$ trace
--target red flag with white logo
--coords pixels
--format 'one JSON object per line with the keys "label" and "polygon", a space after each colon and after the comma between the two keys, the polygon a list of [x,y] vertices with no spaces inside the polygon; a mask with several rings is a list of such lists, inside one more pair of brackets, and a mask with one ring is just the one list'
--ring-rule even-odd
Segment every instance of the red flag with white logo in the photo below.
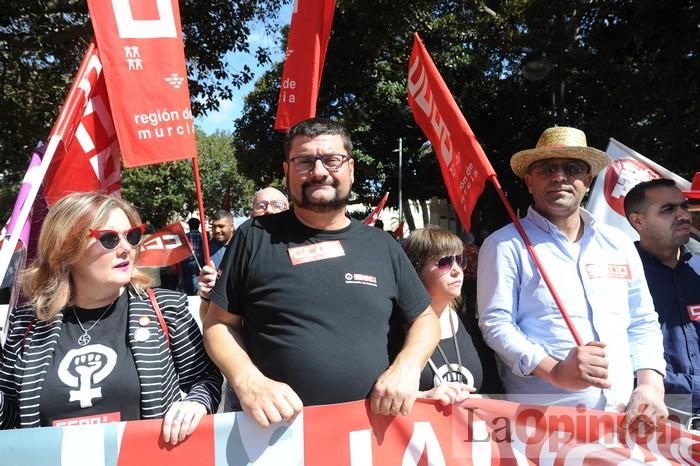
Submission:
{"label": "red flag with white logo", "polygon": [[110,193],[120,191],[120,172],[119,149],[113,124],[100,60],[97,48],[91,45],[83,61],[89,66],[82,67],[74,80],[82,91],[81,104],[73,109],[64,104],[64,110],[74,111],[74,114],[60,114],[50,138],[56,134],[62,138],[63,144],[58,145],[46,174],[44,184],[44,195],[48,204],[51,205],[66,195],[75,192],[100,191]]}
{"label": "red flag with white logo", "polygon": [[408,83],[408,100],[416,122],[430,141],[437,155],[443,177],[449,196],[462,225],[465,230],[470,230],[471,214],[478,198],[483,191],[487,178],[496,175],[467,122],[424,46],[419,36],[415,33],[413,48],[409,64]]}
{"label": "red flag with white logo", "polygon": [[146,238],[143,242],[140,248],[140,253],[136,263],[137,267],[164,267],[176,264],[193,255],[193,251],[185,232],[181,224],[178,222],[167,226]]}
{"label": "red flag with white logo", "polygon": [[277,113],[274,128],[279,131],[285,131],[300,121],[315,116],[318,94],[335,7],[335,0],[295,0],[293,10],[279,96]]}
{"label": "red flag with white logo", "polygon": [[686,180],[616,140],[611,137],[606,152],[611,159],[611,164],[600,172],[591,191],[586,207],[598,221],[617,227],[629,235],[635,241],[639,239],[639,235],[629,223],[624,215],[624,200],[628,191],[639,183],[659,178],[667,178],[673,180],[681,190],[690,188],[690,183]]}
{"label": "red flag with white logo", "polygon": [[122,158],[125,168],[196,157],[195,131],[192,119],[178,2],[174,0],[162,0],[137,2],[124,0],[101,1],[89,0],[88,4],[104,70],[107,90],[110,97],[115,129],[121,146]]}
{"label": "red flag with white logo", "polygon": [[389,192],[386,192],[377,205],[370,214],[363,221],[363,223],[370,226],[374,226],[375,223],[384,207],[389,195]]}

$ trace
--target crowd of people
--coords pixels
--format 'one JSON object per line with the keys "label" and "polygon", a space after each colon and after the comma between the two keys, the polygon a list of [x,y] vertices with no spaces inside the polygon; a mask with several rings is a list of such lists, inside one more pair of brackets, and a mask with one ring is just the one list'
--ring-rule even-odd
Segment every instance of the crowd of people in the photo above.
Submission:
{"label": "crowd of people", "polygon": [[[625,213],[641,239],[636,245],[618,230],[598,222],[580,205],[595,175],[610,162],[606,154],[588,146],[583,131],[561,127],[545,130],[535,148],[513,154],[510,166],[528,188],[533,202],[521,223],[529,244],[511,223],[489,236],[480,248],[478,264],[457,235],[435,226],[413,231],[402,243],[348,216],[345,209],[353,186],[355,162],[350,133],[335,121],[315,117],[298,123],[285,134],[283,167],[292,208],[285,194],[271,187],[259,191],[251,203],[251,218],[235,230],[230,212],[221,211],[212,218],[212,260],[205,265],[196,218],[189,226],[194,255],[187,263],[187,292],[200,295],[201,333],[182,293],[149,286],[149,279],[134,267],[145,228],[131,203],[98,193],[70,194],[52,207],[42,227],[38,258],[21,277],[26,303],[12,310],[8,335],[0,361],[0,428],[71,425],[88,418],[105,422],[163,417],[163,440],[176,445],[192,432],[205,414],[216,412],[226,378],[226,409],[242,409],[262,427],[293,419],[304,406],[368,399],[372,412],[387,416],[408,415],[417,397],[432,398],[446,405],[471,397],[502,393],[511,401],[625,411],[627,423],[655,424],[668,416],[664,393],[683,395],[673,408],[692,416],[700,411],[700,340],[700,257],[685,249],[690,233],[689,203],[700,199],[700,185],[683,193],[668,179],[645,182],[632,189],[625,200]],[[476,268],[477,310],[464,298],[465,271]],[[529,251],[535,251],[543,267],[539,269]]]}

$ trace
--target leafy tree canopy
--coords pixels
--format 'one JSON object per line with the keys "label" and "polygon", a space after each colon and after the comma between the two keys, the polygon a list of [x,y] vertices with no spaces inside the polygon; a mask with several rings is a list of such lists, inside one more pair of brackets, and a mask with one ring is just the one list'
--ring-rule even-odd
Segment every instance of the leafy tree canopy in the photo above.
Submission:
{"label": "leafy tree canopy", "polygon": [[[4,0],[0,12],[0,106],[3,110],[0,126],[0,212],[8,213],[20,180],[28,163],[31,151],[39,141],[46,139],[93,33],[88,14],[87,3],[83,0]],[[250,67],[235,68],[227,63],[226,56],[229,52],[253,52],[261,64],[269,62],[269,50],[263,47],[255,47],[250,40],[252,22],[259,22],[270,36],[274,34],[274,22],[280,7],[286,0],[211,0],[203,3],[195,0],[180,0],[180,6],[194,116],[216,109],[221,100],[230,98],[235,90],[253,78]]]}
{"label": "leafy tree canopy", "polygon": [[[197,210],[192,163],[188,160],[160,164],[126,170],[122,174],[122,196],[137,205],[143,218],[160,227],[173,221],[179,216],[185,218],[189,213]],[[231,133],[217,132],[212,135],[206,135],[201,130],[197,130],[198,161],[203,194],[205,215],[209,215],[218,209],[225,208],[249,210],[254,191],[254,182],[239,174],[237,166],[237,160],[234,153]]]}
{"label": "leafy tree canopy", "polygon": [[[572,125],[587,132],[589,145],[604,149],[612,136],[687,178],[697,170],[700,129],[698,70],[700,46],[699,10],[693,1],[658,2],[631,0],[553,2],[542,0],[491,0],[487,1],[421,0],[338,0],[319,97],[317,115],[334,117],[350,127],[357,150],[355,189],[360,199],[373,204],[384,190],[392,190],[390,202],[396,205],[398,137],[404,138],[404,197],[419,199],[446,195],[435,155],[420,149],[426,140],[414,121],[407,103],[407,70],[414,32],[418,32],[499,176],[501,182],[515,207],[523,209],[528,203],[527,192],[509,169],[509,157],[518,150],[533,147],[543,129],[556,125]],[[236,123],[236,142],[242,170],[251,176],[267,179],[281,177],[281,143],[273,128],[281,70],[280,65],[261,78],[245,103],[243,115]],[[495,193],[488,190],[477,205],[475,228],[491,229],[506,219]]]}

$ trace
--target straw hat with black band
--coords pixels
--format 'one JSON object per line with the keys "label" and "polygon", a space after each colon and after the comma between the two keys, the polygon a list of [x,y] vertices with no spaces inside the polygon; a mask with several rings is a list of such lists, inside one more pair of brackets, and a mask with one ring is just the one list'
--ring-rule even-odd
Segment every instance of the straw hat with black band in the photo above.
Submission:
{"label": "straw hat with black band", "polygon": [[587,163],[591,169],[591,175],[595,176],[609,164],[610,160],[606,153],[592,147],[588,147],[586,137],[584,132],[575,128],[567,127],[553,127],[545,130],[540,137],[535,148],[517,152],[511,157],[510,164],[513,171],[519,178],[524,178],[531,164],[541,160],[557,158],[568,158],[581,160]]}

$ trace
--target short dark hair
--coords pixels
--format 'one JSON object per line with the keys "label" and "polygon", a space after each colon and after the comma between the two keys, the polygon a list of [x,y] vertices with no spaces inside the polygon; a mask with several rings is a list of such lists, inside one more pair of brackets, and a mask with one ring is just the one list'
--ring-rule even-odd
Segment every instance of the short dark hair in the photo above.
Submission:
{"label": "short dark hair", "polygon": [[664,187],[676,187],[674,180],[663,178],[659,178],[639,183],[626,194],[624,201],[624,210],[626,218],[629,220],[632,213],[638,213],[643,211],[647,208],[646,201],[646,194],[648,190]]}
{"label": "short dark hair", "polygon": [[193,217],[188,220],[187,223],[191,231],[192,230],[198,230],[200,226],[201,223],[199,219]]}
{"label": "short dark hair", "polygon": [[211,220],[214,221],[220,220],[226,218],[232,223],[233,223],[233,216],[231,212],[225,209],[219,209],[212,215]]}
{"label": "short dark hair", "polygon": [[305,136],[311,138],[323,135],[339,135],[342,139],[344,148],[348,156],[352,156],[352,144],[350,135],[347,129],[339,123],[333,120],[325,118],[309,118],[298,123],[288,130],[284,139],[284,150],[285,160],[288,159],[292,144],[294,138],[298,136]]}

